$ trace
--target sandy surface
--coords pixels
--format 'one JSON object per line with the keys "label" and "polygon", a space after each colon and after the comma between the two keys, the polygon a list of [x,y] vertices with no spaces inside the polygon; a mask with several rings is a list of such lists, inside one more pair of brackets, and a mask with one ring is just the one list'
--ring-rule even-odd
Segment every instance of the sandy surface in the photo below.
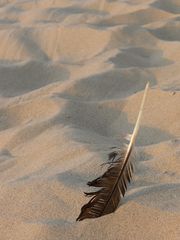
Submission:
{"label": "sandy surface", "polygon": [[[0,240],[7,240],[164,240],[180,240],[180,235],[180,84],[180,0],[174,0],[113,0],[0,0],[0,7]],[[141,127],[136,144],[136,168],[133,180],[121,205],[115,213],[97,219],[75,222],[81,207],[87,201],[82,192],[89,190],[85,184],[104,171],[99,165],[106,161],[111,147],[118,147],[122,145],[124,136],[132,131],[138,112],[145,85],[148,80],[150,84]]]}

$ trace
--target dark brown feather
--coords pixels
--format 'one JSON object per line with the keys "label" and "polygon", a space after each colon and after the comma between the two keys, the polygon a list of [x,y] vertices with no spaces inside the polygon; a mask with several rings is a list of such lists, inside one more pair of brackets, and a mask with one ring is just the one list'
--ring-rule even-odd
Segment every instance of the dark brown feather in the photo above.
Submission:
{"label": "dark brown feather", "polygon": [[114,212],[117,208],[122,197],[124,196],[127,189],[127,183],[131,181],[133,169],[133,165],[130,161],[131,152],[137,135],[140,124],[140,120],[142,115],[144,104],[147,93],[148,88],[150,83],[147,83],[142,100],[139,113],[137,119],[132,135],[129,135],[128,138],[130,140],[129,144],[125,150],[121,152],[119,151],[115,151],[109,154],[109,166],[106,172],[101,176],[92,181],[87,183],[90,186],[97,187],[101,188],[95,192],[85,193],[86,196],[92,196],[91,200],[81,208],[81,212],[76,221],[80,221],[87,218],[96,218]]}

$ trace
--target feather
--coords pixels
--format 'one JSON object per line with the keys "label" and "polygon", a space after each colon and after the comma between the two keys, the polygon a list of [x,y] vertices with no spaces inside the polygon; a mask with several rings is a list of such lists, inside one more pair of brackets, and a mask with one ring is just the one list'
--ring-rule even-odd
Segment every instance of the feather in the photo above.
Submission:
{"label": "feather", "polygon": [[92,197],[88,203],[84,205],[81,209],[81,213],[76,220],[80,221],[87,218],[96,218],[114,212],[117,208],[119,204],[122,197],[124,196],[127,189],[127,183],[131,182],[133,170],[133,165],[131,161],[131,155],[134,143],[139,129],[141,116],[142,116],[143,108],[149,84],[147,83],[144,93],[136,123],[133,131],[132,135],[128,135],[129,143],[122,151],[115,151],[109,154],[109,158],[108,163],[109,165],[105,173],[101,176],[92,181],[88,182],[87,185],[101,188],[97,191],[93,192],[85,193],[86,196]]}

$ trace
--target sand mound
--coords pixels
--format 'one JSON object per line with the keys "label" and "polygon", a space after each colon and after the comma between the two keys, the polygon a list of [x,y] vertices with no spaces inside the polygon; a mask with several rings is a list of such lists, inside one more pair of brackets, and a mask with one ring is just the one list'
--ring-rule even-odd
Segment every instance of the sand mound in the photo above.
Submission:
{"label": "sand mound", "polygon": [[[179,229],[180,215],[179,165],[180,149],[179,107],[180,97],[180,55],[179,51],[180,37],[180,6],[178,0],[126,0],[122,1],[98,0],[44,0],[26,1],[2,0],[0,4],[0,197],[0,240],[16,239],[21,240],[67,240],[71,239],[90,240],[114,239],[129,240],[144,240],[148,239],[165,240],[178,240],[180,235]],[[132,132],[145,86],[148,80],[150,84],[150,88],[145,106],[143,119],[136,144],[135,172],[133,181],[121,205],[115,213],[99,218],[76,223],[75,220],[79,213],[81,207],[86,201],[82,191],[89,191],[86,182],[98,176],[105,170],[99,166],[106,161],[107,155],[113,148],[122,146],[126,134]]]}
{"label": "sand mound", "polygon": [[165,12],[154,8],[150,8],[150,7],[146,9],[141,9],[130,13],[111,16],[104,20],[102,20],[97,24],[100,26],[106,26],[108,27],[121,24],[122,25],[145,25],[153,22],[160,21],[164,20],[172,16],[171,15],[171,14]]}
{"label": "sand mound", "polygon": [[159,0],[157,1],[156,1],[152,4],[153,6],[166,11],[169,12],[176,14],[179,14],[180,12],[180,2],[177,0]]}

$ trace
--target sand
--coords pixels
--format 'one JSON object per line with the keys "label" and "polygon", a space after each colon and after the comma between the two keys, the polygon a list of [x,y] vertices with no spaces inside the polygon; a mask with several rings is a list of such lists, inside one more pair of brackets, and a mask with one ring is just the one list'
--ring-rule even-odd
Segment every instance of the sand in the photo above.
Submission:
{"label": "sand", "polygon": [[[180,0],[174,0],[100,0],[1,0],[0,5],[0,240],[153,240],[180,240],[180,235],[180,89]],[[136,143],[135,171],[132,183],[129,187],[126,195],[116,212],[97,219],[93,219],[76,222],[81,206],[87,202],[82,192],[89,190],[85,183],[100,175],[105,169],[99,166],[105,162],[112,147],[122,147],[126,133],[131,133],[135,123],[143,93],[147,80],[150,85],[141,126]]]}

